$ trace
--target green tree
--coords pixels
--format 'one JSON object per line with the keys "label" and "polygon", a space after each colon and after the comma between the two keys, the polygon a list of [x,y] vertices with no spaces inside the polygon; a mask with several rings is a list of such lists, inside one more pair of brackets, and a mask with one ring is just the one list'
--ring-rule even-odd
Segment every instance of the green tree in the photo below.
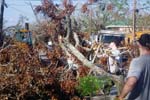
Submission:
{"label": "green tree", "polygon": [[[142,28],[140,29],[147,29],[145,30],[150,29],[149,25],[150,27],[150,11],[149,13],[150,7],[150,1],[148,0],[143,1],[145,2],[139,1],[137,2],[141,5],[137,5],[136,14],[136,24],[137,28],[140,27]],[[140,30],[139,28],[138,30]]]}
{"label": "green tree", "polygon": [[84,29],[87,29],[92,32],[91,33],[99,30],[104,28],[104,26],[111,24],[115,21],[126,21],[128,20],[128,16],[126,16],[126,14],[129,10],[129,5],[127,1],[128,0],[93,0],[93,2],[88,2],[92,0],[88,0],[82,7],[82,12],[84,12],[85,13],[82,18],[83,18],[82,20],[84,27],[87,27]]}

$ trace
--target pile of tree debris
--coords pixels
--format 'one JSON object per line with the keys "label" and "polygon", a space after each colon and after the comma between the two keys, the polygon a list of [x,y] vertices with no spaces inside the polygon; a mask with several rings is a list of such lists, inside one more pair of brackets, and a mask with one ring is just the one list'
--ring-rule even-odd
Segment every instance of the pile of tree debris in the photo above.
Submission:
{"label": "pile of tree debris", "polygon": [[[64,55],[64,54],[59,46],[55,46],[54,45],[53,50],[49,51],[45,46],[44,48],[42,44],[38,44],[33,48],[24,43],[18,42],[12,40],[10,44],[5,46],[4,47],[0,49],[0,95],[0,99],[6,100],[4,99],[18,100],[16,99],[34,100],[39,99],[46,100],[50,99],[54,100],[69,100],[77,96],[79,97],[79,95],[74,87],[78,84],[77,79],[80,77],[87,75],[89,71],[89,68],[85,67],[78,61],[76,61],[78,65],[78,69],[74,69],[70,68],[71,64],[69,67],[67,60],[68,57]],[[43,64],[43,63],[39,57],[39,50],[44,50],[46,51],[46,55],[48,58],[50,62],[49,64]]]}

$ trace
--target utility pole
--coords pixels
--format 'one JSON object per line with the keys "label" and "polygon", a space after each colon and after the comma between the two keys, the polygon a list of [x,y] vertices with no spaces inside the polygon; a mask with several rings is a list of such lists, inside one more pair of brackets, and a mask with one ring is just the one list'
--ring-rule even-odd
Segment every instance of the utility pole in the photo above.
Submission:
{"label": "utility pole", "polygon": [[0,0],[0,47],[3,43],[3,20],[4,10],[5,0]]}
{"label": "utility pole", "polygon": [[89,13],[89,25],[90,23],[89,27],[90,25],[89,29],[90,35],[92,34],[92,4],[89,4],[90,8]]}
{"label": "utility pole", "polygon": [[[92,33],[92,7],[90,7],[90,36]],[[91,6],[92,6],[92,5],[91,4]]]}
{"label": "utility pole", "polygon": [[134,43],[135,39],[136,33],[135,35],[136,31],[136,6],[137,2],[138,1],[134,0],[133,7],[134,7],[133,10],[133,41]]}

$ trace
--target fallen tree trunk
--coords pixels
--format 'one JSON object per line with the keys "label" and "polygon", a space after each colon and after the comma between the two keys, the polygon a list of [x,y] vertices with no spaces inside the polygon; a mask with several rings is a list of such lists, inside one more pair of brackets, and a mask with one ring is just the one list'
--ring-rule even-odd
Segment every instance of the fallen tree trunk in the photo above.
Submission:
{"label": "fallen tree trunk", "polygon": [[81,53],[70,43],[64,40],[62,41],[64,42],[60,42],[60,46],[63,47],[63,50],[67,50],[68,51],[64,51],[68,53],[69,52],[75,56],[76,58],[77,56],[77,59],[81,61],[83,64],[84,65],[90,68],[90,70],[91,68],[90,73],[92,72],[96,72],[98,74],[110,77],[113,81],[114,79],[114,81],[117,85],[119,93],[120,93],[120,87],[122,87],[123,83],[123,78],[119,77],[121,76],[112,75],[108,73],[101,68],[97,66],[90,61],[85,58],[82,54],[83,53]]}
{"label": "fallen tree trunk", "polygon": [[81,61],[83,64],[84,65],[90,68],[92,69],[90,70],[94,70],[99,71],[97,72],[103,75],[107,75],[108,73],[101,68],[96,66],[96,65],[91,62],[92,61],[86,60],[88,59],[84,57],[72,44],[64,40],[62,40],[64,41],[60,43],[61,45],[61,47],[65,48],[63,47],[67,48],[63,50],[67,50],[72,54],[77,57],[77,59]]}

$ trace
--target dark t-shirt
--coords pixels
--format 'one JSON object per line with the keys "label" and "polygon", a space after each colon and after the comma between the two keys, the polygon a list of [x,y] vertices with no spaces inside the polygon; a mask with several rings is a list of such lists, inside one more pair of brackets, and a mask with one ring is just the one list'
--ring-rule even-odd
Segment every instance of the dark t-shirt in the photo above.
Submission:
{"label": "dark t-shirt", "polygon": [[127,98],[129,98],[126,100],[150,100],[150,55],[144,55],[142,56],[141,56],[132,60],[130,66],[127,78],[133,76],[135,76],[138,80],[134,88],[130,93]]}

